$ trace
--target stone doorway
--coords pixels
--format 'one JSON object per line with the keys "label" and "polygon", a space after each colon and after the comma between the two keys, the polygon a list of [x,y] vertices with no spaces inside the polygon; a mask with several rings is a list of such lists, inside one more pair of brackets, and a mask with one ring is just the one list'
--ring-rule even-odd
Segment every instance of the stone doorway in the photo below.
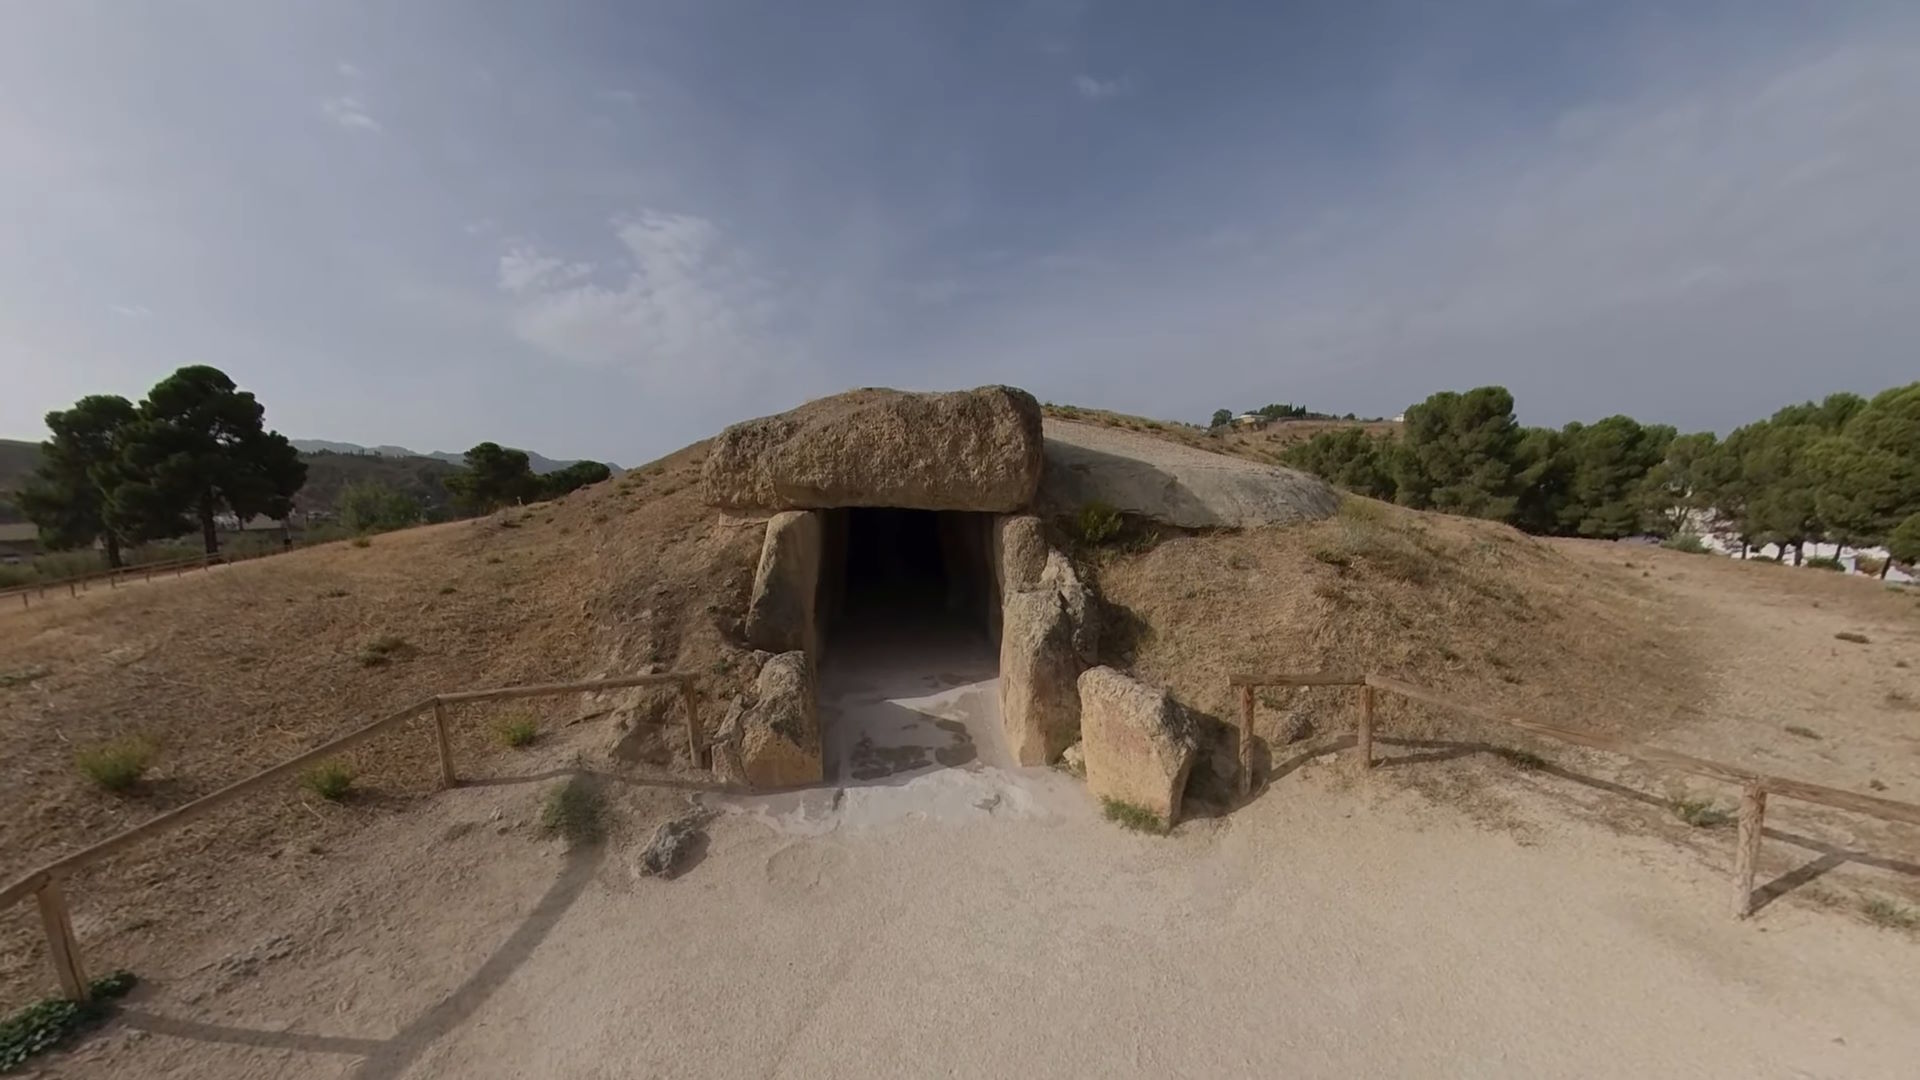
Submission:
{"label": "stone doorway", "polygon": [[998,704],[997,591],[988,554],[992,530],[992,514],[858,506],[824,512],[820,610],[823,615],[819,695],[825,780],[837,786],[902,784],[936,769],[1012,763],[1005,749]]}

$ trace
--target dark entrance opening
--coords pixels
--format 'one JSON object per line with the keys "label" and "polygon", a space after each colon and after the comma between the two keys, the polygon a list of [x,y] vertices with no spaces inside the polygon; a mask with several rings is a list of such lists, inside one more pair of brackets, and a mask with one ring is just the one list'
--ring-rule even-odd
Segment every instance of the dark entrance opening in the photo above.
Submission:
{"label": "dark entrance opening", "polygon": [[819,695],[825,770],[830,784],[898,785],[933,769],[1004,763],[994,679],[998,672],[999,593],[990,558],[992,514],[862,506],[825,512],[818,610],[823,622]]}

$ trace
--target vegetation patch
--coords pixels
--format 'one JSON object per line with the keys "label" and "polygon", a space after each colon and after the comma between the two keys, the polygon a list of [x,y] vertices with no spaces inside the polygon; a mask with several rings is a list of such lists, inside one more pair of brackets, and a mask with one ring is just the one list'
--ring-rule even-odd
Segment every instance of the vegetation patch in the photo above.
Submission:
{"label": "vegetation patch", "polygon": [[1098,547],[1112,540],[1120,534],[1123,524],[1119,511],[1109,504],[1095,500],[1081,506],[1070,521],[1068,531],[1074,540],[1085,547]]}
{"label": "vegetation patch", "polygon": [[1160,816],[1145,808],[1122,800],[1102,797],[1103,814],[1107,819],[1133,831],[1160,834],[1166,830]]}
{"label": "vegetation patch", "polygon": [[603,821],[604,801],[598,789],[584,778],[575,776],[549,790],[543,802],[540,821],[543,831],[550,835],[559,834],[573,844],[587,843],[599,839],[604,833]]}
{"label": "vegetation patch", "polygon": [[128,735],[79,751],[76,755],[76,765],[80,772],[103,789],[116,792],[130,789],[142,778],[158,751],[151,741],[141,736]]}
{"label": "vegetation patch", "polygon": [[90,1000],[84,1004],[63,998],[48,998],[27,1006],[0,1020],[0,1073],[12,1072],[37,1055],[57,1049],[110,1017],[114,1009],[113,1002],[130,991],[136,982],[132,973],[120,970],[89,983]]}
{"label": "vegetation patch", "polygon": [[538,724],[531,716],[519,715],[501,719],[494,727],[494,733],[497,740],[506,747],[515,748],[525,747],[533,743],[538,735]]}
{"label": "vegetation patch", "polygon": [[1817,740],[1823,738],[1818,732],[1805,726],[1789,724],[1782,729],[1787,733],[1798,737],[1813,740]]}
{"label": "vegetation patch", "polygon": [[1695,828],[1715,828],[1724,826],[1733,821],[1733,813],[1716,806],[1709,800],[1675,799],[1671,804],[1671,808],[1676,817]]}
{"label": "vegetation patch", "polygon": [[1871,641],[1867,636],[1854,632],[1839,632],[1834,635],[1837,640],[1857,644],[1867,644]]}
{"label": "vegetation patch", "polygon": [[1920,911],[1880,897],[1874,897],[1862,901],[1861,910],[1871,923],[1881,927],[1911,932],[1920,931]]}
{"label": "vegetation patch", "polygon": [[1845,567],[1838,558],[1830,557],[1816,557],[1806,559],[1803,565],[1809,568],[1833,571],[1844,571]]}
{"label": "vegetation patch", "polygon": [[0,688],[7,688],[29,684],[49,674],[49,669],[44,666],[38,665],[11,671],[0,671]]}
{"label": "vegetation patch", "polygon": [[1662,542],[1661,546],[1667,549],[1685,553],[1698,554],[1706,554],[1710,552],[1701,537],[1695,534],[1683,532],[1673,535]]}
{"label": "vegetation patch", "polygon": [[301,774],[301,785],[317,796],[332,802],[342,802],[351,792],[356,775],[351,766],[343,760],[335,759],[318,764]]}
{"label": "vegetation patch", "polygon": [[382,666],[407,653],[409,647],[404,640],[394,635],[382,635],[365,642],[356,653],[356,660],[364,667]]}
{"label": "vegetation patch", "polygon": [[372,544],[371,538],[364,535],[359,535],[352,538],[350,542],[353,547],[362,549],[369,548]]}

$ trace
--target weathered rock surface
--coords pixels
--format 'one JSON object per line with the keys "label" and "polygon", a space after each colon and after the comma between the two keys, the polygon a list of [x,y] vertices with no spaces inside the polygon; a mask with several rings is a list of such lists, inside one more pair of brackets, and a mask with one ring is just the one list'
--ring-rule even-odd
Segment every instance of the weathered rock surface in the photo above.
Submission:
{"label": "weathered rock surface", "polygon": [[1074,647],[1074,626],[1059,592],[1044,588],[1006,594],[1004,599],[1000,659],[1000,692],[1003,722],[1011,752],[1020,765],[1050,764],[1075,738],[1080,725],[1080,704],[1077,680],[1083,665]]}
{"label": "weathered rock surface", "polygon": [[1198,747],[1184,713],[1163,689],[1149,686],[1109,667],[1093,667],[1081,674],[1078,681],[1081,710],[1082,743],[1089,793],[1151,811],[1168,829],[1177,820],[1183,793]]}
{"label": "weathered rock surface", "polygon": [[776,514],[768,521],[745,625],[746,638],[753,647],[777,653],[799,650],[818,657],[816,601],[821,567],[823,532],[821,516],[809,511],[792,511]]}
{"label": "weathered rock surface", "polygon": [[670,878],[676,875],[683,860],[699,842],[702,829],[711,816],[711,812],[702,808],[693,808],[662,824],[640,856],[638,867],[641,876],[658,876]]}
{"label": "weathered rock surface", "polygon": [[812,670],[805,652],[791,651],[770,658],[759,673],[753,694],[737,698],[714,740],[712,750],[714,773],[722,782],[760,788],[777,788],[819,783],[824,777],[821,740]]}
{"label": "weathered rock surface", "polygon": [[814,401],[785,413],[732,425],[714,440],[702,469],[707,502],[727,509],[771,511],[861,506],[885,506],[918,509],[1008,512],[1026,507],[1035,497],[1042,470],[1041,414],[1033,396],[1013,387],[992,386],[964,392],[912,393],[881,389],[859,390]]}
{"label": "weathered rock surface", "polygon": [[1142,434],[1094,425],[1048,419],[1045,424],[1045,476],[1038,502],[1043,513],[1069,513],[1090,502],[1106,503],[1124,513],[1183,528],[1251,527],[1323,519],[1338,509],[1339,496],[1328,484],[1306,473],[1197,449]]}
{"label": "weathered rock surface", "polygon": [[1050,550],[1040,519],[1031,515],[1008,515],[994,519],[992,542],[994,551],[996,579],[1002,594],[1039,588]]}

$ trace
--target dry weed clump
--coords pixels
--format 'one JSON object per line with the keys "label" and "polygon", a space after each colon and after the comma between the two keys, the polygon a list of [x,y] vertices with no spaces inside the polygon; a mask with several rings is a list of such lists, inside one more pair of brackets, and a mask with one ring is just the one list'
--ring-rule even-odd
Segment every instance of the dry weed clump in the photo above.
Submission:
{"label": "dry weed clump", "polygon": [[131,789],[147,771],[158,751],[150,739],[138,735],[127,735],[79,751],[75,757],[76,766],[83,775],[105,790],[119,792]]}

